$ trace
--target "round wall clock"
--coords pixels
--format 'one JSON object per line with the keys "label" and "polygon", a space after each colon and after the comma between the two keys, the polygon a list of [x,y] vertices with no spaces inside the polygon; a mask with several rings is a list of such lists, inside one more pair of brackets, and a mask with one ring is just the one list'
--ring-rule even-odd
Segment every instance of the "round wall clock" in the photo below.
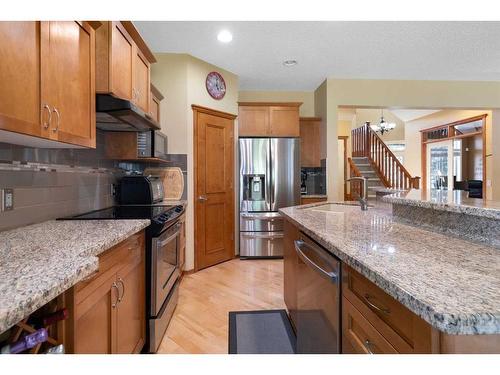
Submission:
{"label": "round wall clock", "polygon": [[215,72],[211,72],[207,75],[206,82],[206,88],[211,97],[217,100],[221,99],[225,96],[226,90],[226,85],[224,80],[220,73],[213,71]]}

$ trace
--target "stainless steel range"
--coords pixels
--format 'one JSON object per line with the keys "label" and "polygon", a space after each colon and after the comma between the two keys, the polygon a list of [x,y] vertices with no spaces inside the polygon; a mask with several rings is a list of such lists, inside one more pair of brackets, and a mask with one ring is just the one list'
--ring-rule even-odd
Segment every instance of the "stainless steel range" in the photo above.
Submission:
{"label": "stainless steel range", "polygon": [[179,218],[184,212],[184,206],[180,205],[173,206],[160,204],[163,199],[163,190],[154,179],[144,176],[125,177],[120,184],[120,202],[133,202],[137,204],[121,205],[62,219],[63,220],[105,220],[128,219],[150,219],[151,223],[146,229],[146,272],[144,276],[146,280],[146,301],[147,321],[145,322],[147,329],[147,339],[144,351],[153,353],[157,351],[177,304],[180,271],[179,267],[180,235],[180,227]]}

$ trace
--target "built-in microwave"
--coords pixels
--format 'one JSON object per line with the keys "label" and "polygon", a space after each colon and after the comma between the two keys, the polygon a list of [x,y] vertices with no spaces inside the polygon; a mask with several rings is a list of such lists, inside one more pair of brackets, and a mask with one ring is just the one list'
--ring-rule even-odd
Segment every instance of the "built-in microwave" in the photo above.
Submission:
{"label": "built-in microwave", "polygon": [[167,136],[159,131],[146,131],[142,132],[137,132],[137,154],[139,158],[165,158],[167,154]]}

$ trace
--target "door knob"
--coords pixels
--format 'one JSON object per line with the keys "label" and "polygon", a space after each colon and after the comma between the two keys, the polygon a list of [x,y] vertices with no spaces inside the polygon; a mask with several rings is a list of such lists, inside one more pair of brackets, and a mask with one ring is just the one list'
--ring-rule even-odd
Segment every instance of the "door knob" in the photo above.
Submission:
{"label": "door knob", "polygon": [[207,201],[208,199],[206,196],[202,195],[201,194],[198,198],[199,201],[204,202],[202,201]]}

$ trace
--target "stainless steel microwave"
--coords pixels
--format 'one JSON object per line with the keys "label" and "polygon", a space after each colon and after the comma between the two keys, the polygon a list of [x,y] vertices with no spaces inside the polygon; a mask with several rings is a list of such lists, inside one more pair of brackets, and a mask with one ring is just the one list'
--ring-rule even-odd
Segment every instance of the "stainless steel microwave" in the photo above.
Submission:
{"label": "stainless steel microwave", "polygon": [[167,152],[167,136],[159,131],[146,131],[137,133],[137,153],[138,157],[143,158],[166,158]]}

